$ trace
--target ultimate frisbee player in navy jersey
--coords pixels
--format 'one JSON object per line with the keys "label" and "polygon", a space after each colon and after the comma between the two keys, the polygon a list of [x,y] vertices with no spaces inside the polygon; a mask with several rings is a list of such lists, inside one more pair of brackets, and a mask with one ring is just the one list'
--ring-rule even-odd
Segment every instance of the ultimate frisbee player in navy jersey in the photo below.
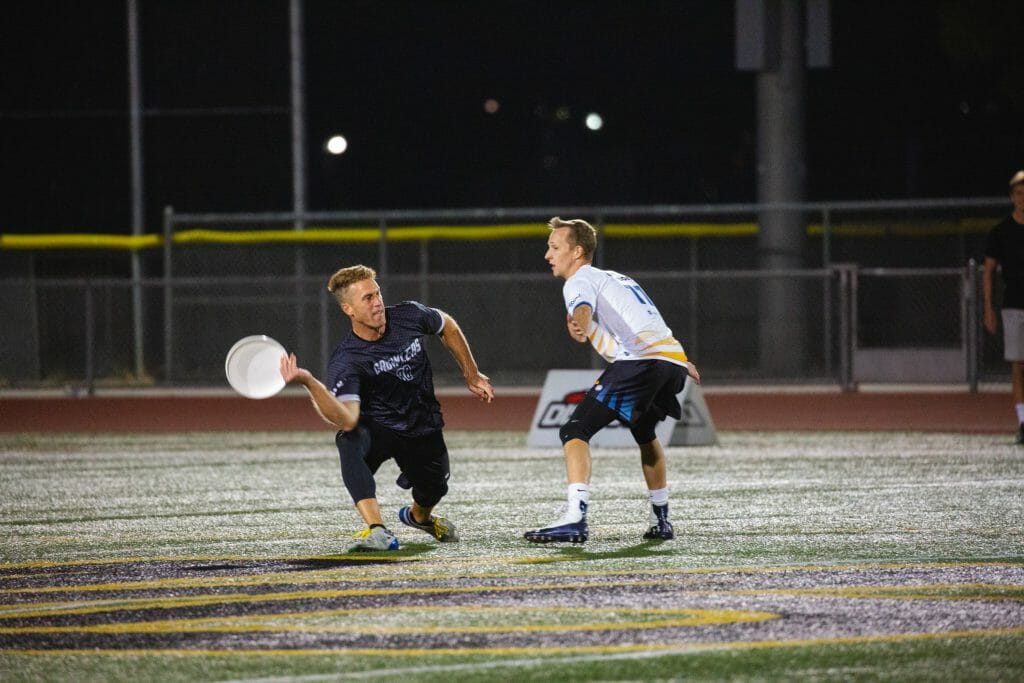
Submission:
{"label": "ultimate frisbee player in navy jersey", "polygon": [[399,541],[384,523],[375,492],[374,475],[384,461],[393,458],[401,471],[397,484],[412,491],[412,504],[398,510],[399,521],[445,542],[459,539],[451,521],[430,514],[448,490],[449,460],[442,432],[444,424],[440,406],[435,396],[430,362],[422,338],[427,335],[438,335],[463,372],[469,391],[487,403],[495,396],[489,378],[480,373],[467,342],[455,320],[445,312],[411,301],[385,307],[374,269],[359,265],[341,269],[330,278],[328,288],[352,323],[352,330],[335,349],[329,364],[327,385],[299,366],[294,353],[281,358],[281,373],[287,383],[298,382],[306,388],[320,416],[340,429],[336,436],[343,481],[367,527],[355,535],[355,549],[397,550]]}

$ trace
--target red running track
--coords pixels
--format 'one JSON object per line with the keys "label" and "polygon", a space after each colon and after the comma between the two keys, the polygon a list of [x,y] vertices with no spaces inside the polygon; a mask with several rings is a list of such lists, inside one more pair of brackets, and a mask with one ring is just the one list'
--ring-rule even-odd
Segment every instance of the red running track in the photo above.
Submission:
{"label": "red running track", "polygon": [[[1013,433],[1017,427],[1010,393],[996,392],[807,392],[708,392],[704,395],[717,430],[907,431],[989,433]],[[0,397],[0,432],[167,432],[190,431],[276,431],[332,429],[316,415],[307,397],[302,393],[286,393],[267,400],[250,400],[239,397],[202,395],[61,397]],[[448,430],[529,430],[538,395],[501,395],[500,390],[494,404],[482,404],[469,394],[440,396]]]}

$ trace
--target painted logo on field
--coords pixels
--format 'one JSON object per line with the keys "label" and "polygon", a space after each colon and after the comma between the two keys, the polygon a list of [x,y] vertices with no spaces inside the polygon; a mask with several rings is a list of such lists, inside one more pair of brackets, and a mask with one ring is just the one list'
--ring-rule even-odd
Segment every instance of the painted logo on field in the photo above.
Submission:
{"label": "painted logo on field", "polygon": [[[527,442],[528,447],[561,447],[560,428],[569,421],[573,412],[595,386],[601,370],[557,369],[548,372],[534,411]],[[669,416],[655,425],[655,432],[664,445],[711,445],[716,441],[714,426],[699,386],[689,380],[676,397],[683,409],[680,421]],[[590,444],[595,447],[622,448],[626,447],[635,448],[636,444],[629,429],[616,419],[592,437]]]}

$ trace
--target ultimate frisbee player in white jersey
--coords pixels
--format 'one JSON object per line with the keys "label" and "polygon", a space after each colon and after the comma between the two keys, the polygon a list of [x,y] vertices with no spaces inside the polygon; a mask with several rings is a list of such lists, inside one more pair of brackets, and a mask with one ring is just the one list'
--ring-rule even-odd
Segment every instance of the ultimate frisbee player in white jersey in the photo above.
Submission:
{"label": "ultimate frisbee player in white jersey", "polygon": [[548,526],[524,533],[526,540],[539,543],[558,542],[584,543],[588,538],[587,516],[591,462],[589,442],[593,435],[616,419],[628,426],[640,450],[642,468],[651,504],[650,526],[642,537],[649,540],[669,540],[675,535],[669,516],[665,452],[655,433],[655,425],[667,415],[680,419],[682,410],[676,398],[689,375],[698,383],[701,377],[646,292],[631,277],[591,266],[596,245],[596,230],[584,220],[563,220],[555,216],[549,223],[550,233],[545,258],[556,277],[564,278],[563,294],[567,311],[567,332],[576,342],[589,343],[610,363],[559,432],[564,451],[568,484],[568,507],[565,516]]}

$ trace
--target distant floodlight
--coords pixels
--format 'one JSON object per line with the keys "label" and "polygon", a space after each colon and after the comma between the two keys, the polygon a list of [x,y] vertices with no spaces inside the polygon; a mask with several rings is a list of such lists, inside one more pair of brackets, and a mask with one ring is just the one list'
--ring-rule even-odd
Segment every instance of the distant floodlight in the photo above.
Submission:
{"label": "distant floodlight", "polygon": [[500,108],[500,103],[495,98],[489,98],[485,100],[483,107],[486,113],[493,114],[497,112]]}
{"label": "distant floodlight", "polygon": [[347,150],[348,144],[346,138],[340,135],[334,135],[327,140],[326,147],[328,152],[334,155],[339,155],[343,153]]}
{"label": "distant floodlight", "polygon": [[600,130],[603,126],[603,119],[598,113],[589,113],[585,119],[585,124],[588,129],[594,131]]}

